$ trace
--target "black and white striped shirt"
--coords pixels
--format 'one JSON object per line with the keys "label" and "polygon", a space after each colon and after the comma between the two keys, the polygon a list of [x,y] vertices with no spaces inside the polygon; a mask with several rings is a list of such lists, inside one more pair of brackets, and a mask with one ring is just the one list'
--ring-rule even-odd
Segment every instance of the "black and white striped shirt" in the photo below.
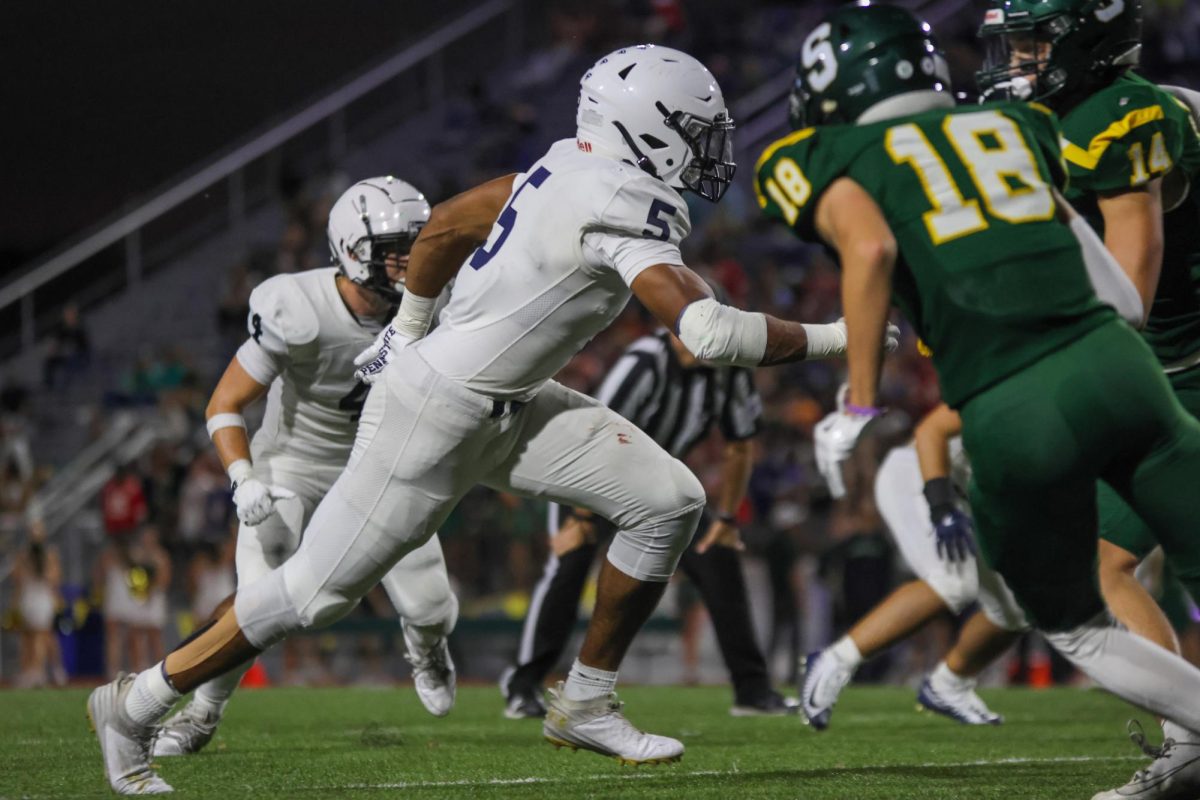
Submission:
{"label": "black and white striped shirt", "polygon": [[714,423],[728,442],[748,439],[759,431],[763,404],[753,382],[752,371],[748,368],[700,366],[688,369],[681,366],[671,346],[667,332],[643,337],[631,345],[613,367],[596,393],[596,398],[638,426],[673,456],[680,458],[706,436]]}

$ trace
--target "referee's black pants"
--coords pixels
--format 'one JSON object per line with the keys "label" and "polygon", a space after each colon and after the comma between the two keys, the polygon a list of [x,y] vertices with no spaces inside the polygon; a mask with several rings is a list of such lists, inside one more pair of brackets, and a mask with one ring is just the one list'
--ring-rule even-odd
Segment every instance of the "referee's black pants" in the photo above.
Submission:
{"label": "referee's black pants", "polygon": [[[711,516],[705,512],[692,543],[682,555],[679,568],[695,586],[709,612],[724,661],[730,673],[736,704],[752,703],[771,690],[765,659],[754,637],[746,587],[738,553],[729,547],[715,546],[702,555],[695,551],[696,546],[711,523]],[[508,679],[506,692],[509,696],[522,691],[540,691],[547,676],[560,658],[578,618],[579,601],[592,564],[600,547],[598,543],[587,543],[558,557],[551,555],[533,595],[529,612],[524,622],[517,666]]]}

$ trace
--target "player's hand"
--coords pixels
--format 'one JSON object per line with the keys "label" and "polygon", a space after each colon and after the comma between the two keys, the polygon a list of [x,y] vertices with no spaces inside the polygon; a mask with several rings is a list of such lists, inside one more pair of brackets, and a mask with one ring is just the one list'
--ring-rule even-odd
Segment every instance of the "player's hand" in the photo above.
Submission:
{"label": "player's hand", "polygon": [[[844,316],[833,323],[824,325],[804,325],[808,340],[807,359],[839,357],[846,355],[848,344],[848,336]],[[886,353],[895,352],[899,346],[900,328],[888,321],[885,328],[883,345]]]}
{"label": "player's hand", "polygon": [[696,547],[696,552],[701,555],[705,554],[711,547],[716,546],[727,547],[740,552],[745,550],[745,545],[741,538],[739,527],[715,518]]}
{"label": "player's hand", "polygon": [[976,552],[971,518],[959,508],[951,506],[934,515],[934,522],[937,551],[940,558],[953,563],[967,560],[968,556],[974,556]]}
{"label": "player's hand", "polygon": [[873,417],[869,416],[852,414],[839,409],[827,415],[814,428],[814,438],[815,453],[818,469],[828,485],[832,496],[836,499],[844,497],[846,493],[845,482],[841,467],[842,463],[848,458],[862,430]]}
{"label": "player's hand", "polygon": [[397,331],[393,325],[389,324],[377,336],[374,342],[355,357],[354,364],[358,368],[355,373],[355,377],[364,384],[372,385],[378,380],[392,355],[414,340]]}
{"label": "player's hand", "polygon": [[234,485],[233,497],[239,520],[246,525],[253,526],[263,523],[274,511],[276,500],[295,498],[294,492],[282,487],[268,486],[252,476]]}
{"label": "player's hand", "polygon": [[590,519],[575,515],[571,515],[565,520],[551,539],[551,549],[556,557],[560,557],[587,544],[595,542],[595,524]]}

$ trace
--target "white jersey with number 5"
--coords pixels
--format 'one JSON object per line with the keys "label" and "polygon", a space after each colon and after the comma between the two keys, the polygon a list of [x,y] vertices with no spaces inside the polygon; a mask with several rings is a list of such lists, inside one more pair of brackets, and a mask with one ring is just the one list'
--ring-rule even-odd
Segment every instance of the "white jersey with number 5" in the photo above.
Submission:
{"label": "white jersey with number 5", "polygon": [[313,459],[323,465],[345,465],[350,453],[367,388],[355,380],[353,358],[373,341],[383,325],[377,320],[357,317],[347,308],[337,288],[337,268],[324,268],[293,274],[278,275],[262,283],[251,294],[248,326],[251,338],[237,352],[238,361],[251,377],[270,388],[263,423],[253,438],[252,451],[256,461],[263,452],[280,453]]}
{"label": "white jersey with number 5", "polygon": [[484,395],[504,399],[527,400],[621,312],[631,295],[629,285],[645,268],[659,263],[682,264],[678,243],[691,231],[687,206],[678,192],[631,164],[582,150],[573,139],[556,142],[543,158],[514,180],[513,190],[485,245],[476,250],[458,272],[451,300],[440,318],[440,326],[414,346],[434,370]]}

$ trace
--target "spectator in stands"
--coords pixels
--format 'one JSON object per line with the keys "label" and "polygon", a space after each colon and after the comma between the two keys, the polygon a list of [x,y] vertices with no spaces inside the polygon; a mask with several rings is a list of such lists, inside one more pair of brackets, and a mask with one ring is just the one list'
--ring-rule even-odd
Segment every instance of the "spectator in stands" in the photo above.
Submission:
{"label": "spectator in stands", "polygon": [[228,479],[214,450],[207,449],[200,452],[193,461],[183,482],[180,493],[177,532],[178,536],[185,544],[196,545],[204,541],[221,541],[228,535],[230,516],[232,505]]}
{"label": "spectator in stands", "polygon": [[61,320],[50,335],[49,346],[43,369],[44,384],[46,388],[64,387],[68,385],[72,376],[86,368],[90,360],[90,339],[82,324],[78,305],[74,302],[69,302],[63,308]]}
{"label": "spectator in stands", "polygon": [[147,505],[142,481],[128,462],[122,462],[117,465],[116,472],[104,485],[101,492],[102,515],[105,529],[108,536],[114,539],[127,538],[145,520],[147,513]]}
{"label": "spectator in stands", "polygon": [[25,512],[32,496],[32,480],[22,476],[15,459],[8,459],[0,465],[0,542],[8,541],[23,529],[26,522]]}
{"label": "spectator in stands", "polygon": [[203,542],[196,550],[188,566],[188,586],[194,625],[198,626],[204,623],[223,600],[234,593],[236,586],[236,575],[234,567],[237,540],[231,536],[223,542]]}
{"label": "spectator in stands", "polygon": [[16,682],[17,686],[27,688],[46,686],[48,680],[58,686],[66,684],[66,674],[63,668],[61,651],[54,630],[54,619],[61,602],[61,565],[57,549],[45,542],[45,529],[39,523],[31,529],[28,544],[17,557],[13,575],[16,606],[20,616],[20,658],[21,670]]}
{"label": "spectator in stands", "polygon": [[23,479],[30,480],[34,477],[34,464],[29,436],[30,426],[28,414],[29,390],[18,383],[7,382],[0,391],[0,462],[13,461]]}
{"label": "spectator in stands", "polygon": [[141,670],[163,659],[165,655],[163,636],[168,623],[167,592],[170,586],[172,571],[170,559],[161,544],[158,528],[146,524],[129,550],[130,576],[129,584],[135,604],[129,630],[131,669]]}

